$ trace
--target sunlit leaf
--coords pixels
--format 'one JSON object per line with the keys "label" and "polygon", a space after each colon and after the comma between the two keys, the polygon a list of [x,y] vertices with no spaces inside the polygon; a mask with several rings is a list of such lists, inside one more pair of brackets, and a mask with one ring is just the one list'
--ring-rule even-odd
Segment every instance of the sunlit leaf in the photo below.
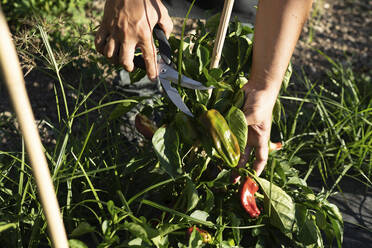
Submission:
{"label": "sunlit leaf", "polygon": [[187,179],[186,185],[184,191],[185,194],[187,199],[187,205],[186,212],[188,212],[196,207],[199,201],[199,197],[195,186],[193,182],[189,179]]}
{"label": "sunlit leaf", "polygon": [[196,219],[203,221],[207,221],[207,219],[209,216],[209,214],[207,212],[199,210],[195,210],[190,216]]}
{"label": "sunlit leaf", "polygon": [[182,173],[181,164],[181,159],[178,151],[179,145],[179,138],[177,133],[172,126],[167,127],[162,127],[157,130],[154,135],[152,139],[153,146],[161,166],[169,175],[173,178]]}
{"label": "sunlit leaf", "polygon": [[85,222],[82,222],[72,231],[71,236],[74,237],[80,236],[85,234],[90,233],[95,231],[95,227],[91,226],[89,223]]}
{"label": "sunlit leaf", "polygon": [[264,204],[265,212],[268,213],[269,209],[271,210],[270,223],[279,229],[284,233],[291,232],[295,219],[295,206],[292,199],[286,192],[276,185],[271,183],[268,181],[262,178],[255,177],[260,186],[264,193]]}
{"label": "sunlit leaf", "polygon": [[71,240],[68,240],[69,247],[72,248],[88,248],[88,246],[86,244],[79,240],[73,239],[69,239]]}

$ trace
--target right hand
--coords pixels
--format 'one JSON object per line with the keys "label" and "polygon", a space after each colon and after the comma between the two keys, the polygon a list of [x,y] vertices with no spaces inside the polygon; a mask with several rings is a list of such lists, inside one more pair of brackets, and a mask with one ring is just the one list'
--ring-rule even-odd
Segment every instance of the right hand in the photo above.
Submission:
{"label": "right hand", "polygon": [[[245,103],[242,109],[245,115],[248,127],[248,136],[247,145],[243,154],[241,155],[238,167],[244,167],[249,159],[250,153],[254,147],[255,155],[255,160],[252,168],[256,171],[258,177],[261,174],[268,160],[270,135],[272,120],[272,113],[279,90],[280,82],[267,82],[263,79],[257,80],[252,77],[249,81],[243,88],[245,95]],[[261,87],[264,85],[270,85],[273,87]]]}
{"label": "right hand", "polygon": [[160,0],[106,0],[103,18],[99,29],[96,34],[95,41],[96,49],[113,63],[122,65],[126,71],[132,71],[134,68],[133,60],[136,47],[139,47],[142,51],[147,70],[147,74],[150,80],[154,80],[157,76],[156,57],[156,49],[153,42],[152,33],[154,27],[157,23],[163,30],[168,38],[173,28],[173,24],[167,10]]}

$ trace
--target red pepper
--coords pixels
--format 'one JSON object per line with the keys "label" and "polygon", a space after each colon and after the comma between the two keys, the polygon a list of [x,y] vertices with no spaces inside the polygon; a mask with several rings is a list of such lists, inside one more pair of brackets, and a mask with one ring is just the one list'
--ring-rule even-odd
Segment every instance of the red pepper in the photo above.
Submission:
{"label": "red pepper", "polygon": [[272,151],[277,151],[282,149],[282,144],[283,143],[279,142],[274,143],[270,141],[269,144],[269,153],[274,152]]}
{"label": "red pepper", "polygon": [[197,227],[191,226],[193,227],[188,228],[187,233],[189,237],[193,231],[194,228],[199,232],[203,239],[203,243],[210,243],[212,242],[212,238],[210,234],[206,231],[202,229],[200,229]]}
{"label": "red pepper", "polygon": [[241,190],[240,200],[242,205],[251,218],[255,218],[259,216],[260,215],[260,211],[257,206],[256,203],[254,195],[258,190],[258,186],[255,181],[251,178],[247,177],[245,182]]}
{"label": "red pepper", "polygon": [[157,129],[157,127],[153,124],[149,118],[142,114],[138,113],[135,118],[135,126],[138,131],[147,139],[151,140],[153,136]]}

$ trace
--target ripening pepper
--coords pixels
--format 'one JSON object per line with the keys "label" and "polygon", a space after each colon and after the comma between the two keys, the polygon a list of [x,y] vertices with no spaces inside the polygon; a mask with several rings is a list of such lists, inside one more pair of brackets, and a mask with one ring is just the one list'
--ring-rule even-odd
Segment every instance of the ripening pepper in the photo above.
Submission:
{"label": "ripening pepper", "polygon": [[254,195],[258,190],[258,186],[255,181],[251,178],[247,177],[245,182],[242,187],[240,197],[241,203],[246,212],[250,215],[251,218],[255,218],[259,216],[260,215],[260,211],[257,206],[256,203]]}
{"label": "ripening pepper", "polygon": [[178,130],[180,134],[181,138],[186,144],[193,145],[198,139],[198,135],[195,128],[195,124],[194,124],[192,119],[188,116],[182,112],[178,112],[175,116],[175,123]]}
{"label": "ripening pepper", "polygon": [[204,128],[207,134],[212,147],[216,150],[219,156],[225,161],[228,166],[232,167],[236,167],[239,161],[240,155],[240,148],[237,139],[233,133],[230,129],[226,121],[222,115],[215,109],[211,109],[203,113],[199,118],[200,122]]}
{"label": "ripening pepper", "polygon": [[144,115],[140,113],[138,113],[135,118],[135,126],[138,131],[147,139],[151,140],[153,136],[157,129],[157,127],[153,124],[149,118]]}
{"label": "ripening pepper", "polygon": [[212,238],[210,234],[206,231],[202,229],[200,229],[197,227],[191,226],[193,227],[188,228],[187,233],[189,237],[193,231],[194,228],[199,232],[202,237],[203,241],[203,243],[210,243],[212,242]]}
{"label": "ripening pepper", "polygon": [[281,150],[282,148],[282,144],[281,142],[277,142],[273,143],[274,142],[269,141],[269,153],[271,153],[275,151]]}

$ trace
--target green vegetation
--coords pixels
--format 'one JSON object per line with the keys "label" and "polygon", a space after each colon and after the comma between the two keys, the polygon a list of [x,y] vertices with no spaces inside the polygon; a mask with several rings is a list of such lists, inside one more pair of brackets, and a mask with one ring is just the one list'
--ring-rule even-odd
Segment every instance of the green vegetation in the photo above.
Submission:
{"label": "green vegetation", "polygon": [[[40,127],[47,130],[45,149],[68,235],[72,247],[241,247],[321,247],[336,244],[341,247],[343,232],[343,220],[336,206],[327,201],[332,192],[343,191],[337,186],[342,177],[350,177],[361,182],[366,187],[371,187],[372,159],[372,90],[371,79],[366,75],[355,75],[351,69],[328,58],[331,66],[325,82],[313,82],[304,74],[291,76],[289,68],[281,95],[274,112],[273,140],[283,140],[284,149],[272,153],[262,179],[256,178],[249,167],[238,172],[243,176],[249,175],[255,178],[260,187],[256,203],[262,210],[258,219],[251,219],[240,205],[238,193],[240,186],[231,184],[232,169],[199,147],[184,143],[172,121],[178,111],[166,97],[159,97],[148,103],[151,96],[139,97],[112,88],[112,72],[116,70],[94,52],[91,25],[64,22],[63,29],[56,27],[56,18],[46,18],[16,34],[15,41],[26,70],[44,80],[45,85],[52,81],[55,98],[54,118],[49,116],[41,120]],[[22,141],[12,114],[3,114],[0,110],[0,141],[4,138],[9,140],[5,150],[0,142],[0,242],[4,247],[50,247],[45,221]],[[210,101],[204,93],[182,89],[181,93],[189,107],[198,102],[217,109],[228,119],[240,109],[232,107],[233,103],[222,100],[231,98],[246,81],[250,66],[251,40],[246,36],[253,31],[236,21],[230,25],[221,68],[214,70],[208,69],[216,24],[213,18],[205,25],[200,23],[196,35],[186,37],[183,43],[173,36],[170,41],[175,54],[173,62],[180,64],[184,74],[202,82],[215,85],[218,89]],[[139,112],[150,117],[160,114],[159,128],[152,141],[141,138],[128,113]],[[328,189],[317,193],[307,186],[312,174],[319,175]],[[213,240],[209,244],[202,243],[204,237],[194,230],[187,236],[187,230],[194,225],[208,232]],[[139,70],[131,74],[134,82],[145,75]],[[69,1],[53,14],[79,1]],[[48,6],[49,1],[24,1]],[[294,86],[293,79],[303,84]],[[2,0],[3,7],[11,2]],[[183,51],[179,58],[179,50]]]}

